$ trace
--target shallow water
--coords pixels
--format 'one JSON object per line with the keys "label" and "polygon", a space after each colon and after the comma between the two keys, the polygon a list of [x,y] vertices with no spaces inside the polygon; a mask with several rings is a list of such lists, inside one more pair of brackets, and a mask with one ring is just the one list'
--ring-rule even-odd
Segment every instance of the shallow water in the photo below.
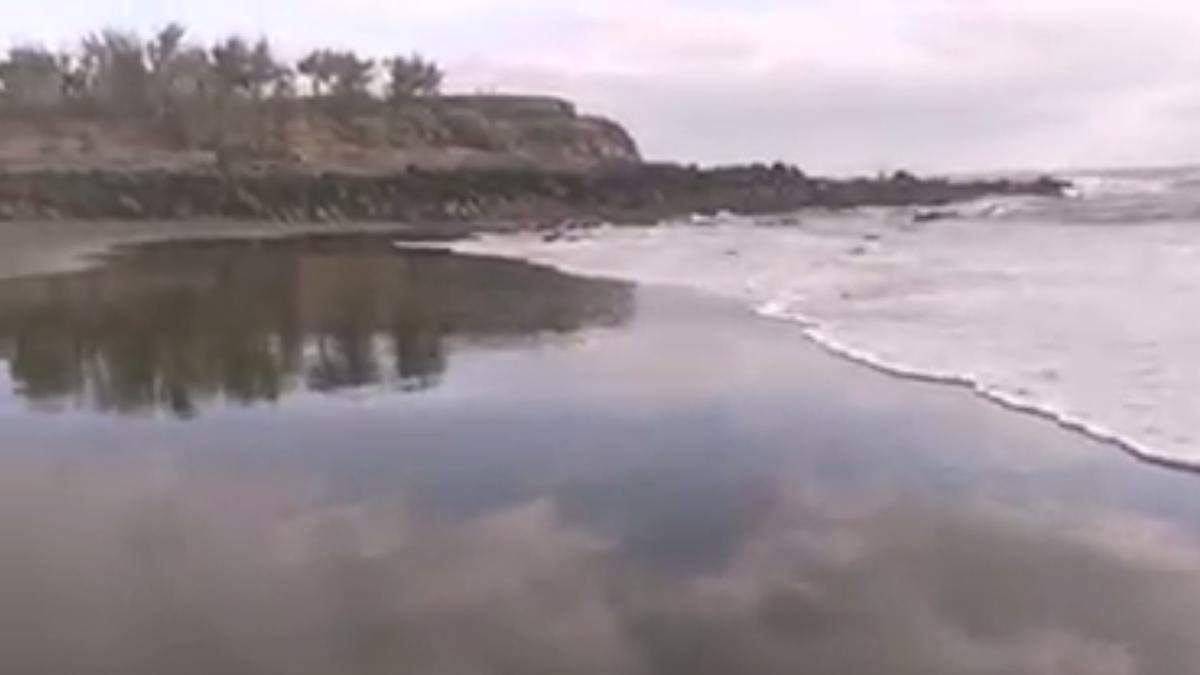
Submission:
{"label": "shallow water", "polygon": [[684,293],[572,278],[522,263],[393,250],[389,243],[365,239],[151,248],[83,273],[0,284],[0,672],[88,673],[795,673],[1187,673],[1200,658],[1193,628],[1200,619],[1200,477],[1138,463],[1117,449],[981,402],[962,389],[893,380],[820,351],[795,326],[753,318],[738,307]]}
{"label": "shallow water", "polygon": [[1196,358],[1200,324],[1194,318],[1200,299],[1200,186],[1197,171],[1081,176],[1078,195],[1069,199],[1025,198],[983,201],[946,207],[942,218],[916,223],[910,209],[880,209],[742,218],[729,215],[653,228],[603,228],[568,237],[544,238],[537,233],[486,237],[456,245],[459,252],[504,255],[552,265],[565,271],[646,283],[678,285],[733,299],[762,314],[804,324],[811,335],[837,351],[897,373],[969,383],[984,394],[1013,406],[1038,410],[1163,460],[1200,465],[1200,362]]}

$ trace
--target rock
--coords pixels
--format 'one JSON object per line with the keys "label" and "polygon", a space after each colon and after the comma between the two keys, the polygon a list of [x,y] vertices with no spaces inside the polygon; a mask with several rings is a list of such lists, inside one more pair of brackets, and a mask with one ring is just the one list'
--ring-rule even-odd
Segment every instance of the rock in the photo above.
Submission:
{"label": "rock", "polygon": [[[814,179],[786,166],[728,167],[704,169],[666,164],[623,165],[585,171],[500,168],[408,171],[382,174],[295,171],[267,167],[260,172],[221,176],[211,170],[172,171],[0,172],[0,193],[8,206],[10,219],[53,212],[76,218],[168,217],[184,219],[204,217],[338,220],[345,219],[392,221],[422,219],[468,223],[499,220],[536,223],[539,230],[586,230],[610,221],[651,223],[695,213],[752,215],[790,213],[763,224],[800,225],[796,211],[805,208],[843,209],[864,206],[915,206],[911,219],[917,223],[959,216],[945,204],[993,195],[1061,193],[1063,182],[1048,178],[1030,182],[1000,181],[953,182],[904,176],[879,179]],[[713,224],[721,219],[695,215],[695,224]]]}

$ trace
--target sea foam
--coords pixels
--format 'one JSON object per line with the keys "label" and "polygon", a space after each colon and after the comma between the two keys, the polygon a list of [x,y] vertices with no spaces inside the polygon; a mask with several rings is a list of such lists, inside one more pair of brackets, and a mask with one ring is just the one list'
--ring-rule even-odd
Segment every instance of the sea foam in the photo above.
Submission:
{"label": "sea foam", "polygon": [[1128,227],[1085,226],[1008,218],[947,220],[915,226],[900,212],[879,211],[849,215],[805,214],[784,221],[732,219],[701,227],[680,224],[646,228],[600,228],[574,240],[545,241],[534,233],[490,236],[456,245],[458,251],[518,257],[576,273],[692,288],[741,301],[761,314],[802,323],[805,333],[831,350],[895,373],[962,383],[1008,405],[1052,416],[1063,423],[1124,444],[1135,453],[1200,466],[1200,326],[1194,313],[1200,308],[1200,228],[1193,224],[1161,222]]}

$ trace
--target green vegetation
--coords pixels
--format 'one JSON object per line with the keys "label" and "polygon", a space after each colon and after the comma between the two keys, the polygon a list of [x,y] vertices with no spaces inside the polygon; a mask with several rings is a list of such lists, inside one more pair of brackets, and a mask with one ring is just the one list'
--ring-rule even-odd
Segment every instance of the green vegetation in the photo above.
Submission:
{"label": "green vegetation", "polygon": [[18,45],[0,54],[0,171],[165,170],[175,173],[216,168],[222,173],[273,166],[376,174],[409,169],[452,170],[463,167],[580,168],[640,160],[635,142],[616,123],[578,114],[570,103],[550,97],[499,95],[442,95],[443,72],[438,64],[419,54],[398,54],[377,58],[338,48],[321,48],[285,59],[268,39],[231,35],[205,45],[191,38],[182,26],[171,23],[149,38],[113,28],[85,36],[72,49],[53,51],[37,45]]}
{"label": "green vegetation", "polygon": [[364,110],[377,114],[439,94],[444,74],[437,64],[419,55],[399,56],[378,60],[363,57],[350,50],[316,49],[293,64],[278,56],[267,37],[253,40],[235,34],[207,46],[188,39],[185,27],[171,23],[147,41],[133,32],[111,29],[84,36],[73,50],[57,52],[35,45],[12,46],[0,61],[0,117],[15,119],[72,119],[132,121],[158,132],[176,149],[243,149],[267,155],[287,152],[294,119],[303,107],[347,123]]}

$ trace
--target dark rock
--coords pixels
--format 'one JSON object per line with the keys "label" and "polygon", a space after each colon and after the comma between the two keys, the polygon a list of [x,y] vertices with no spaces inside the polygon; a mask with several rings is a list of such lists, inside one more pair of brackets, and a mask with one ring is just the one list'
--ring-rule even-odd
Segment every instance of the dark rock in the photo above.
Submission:
{"label": "dark rock", "polygon": [[[16,218],[54,213],[73,218],[115,218],[180,219],[206,217],[241,219],[422,221],[475,223],[500,221],[540,223],[538,229],[585,229],[607,222],[651,222],[691,214],[737,213],[744,215],[793,212],[806,208],[846,209],[861,206],[918,206],[914,220],[923,222],[953,215],[943,205],[990,195],[1062,195],[1068,184],[1049,177],[1027,182],[1005,180],[958,182],[900,174],[880,179],[814,179],[787,165],[700,168],[666,164],[626,164],[585,171],[514,169],[409,170],[376,174],[323,172],[315,173],[284,168],[221,175],[213,171],[143,172],[101,171],[79,172],[46,171],[0,172],[0,217]],[[798,224],[794,214],[777,224]]]}

